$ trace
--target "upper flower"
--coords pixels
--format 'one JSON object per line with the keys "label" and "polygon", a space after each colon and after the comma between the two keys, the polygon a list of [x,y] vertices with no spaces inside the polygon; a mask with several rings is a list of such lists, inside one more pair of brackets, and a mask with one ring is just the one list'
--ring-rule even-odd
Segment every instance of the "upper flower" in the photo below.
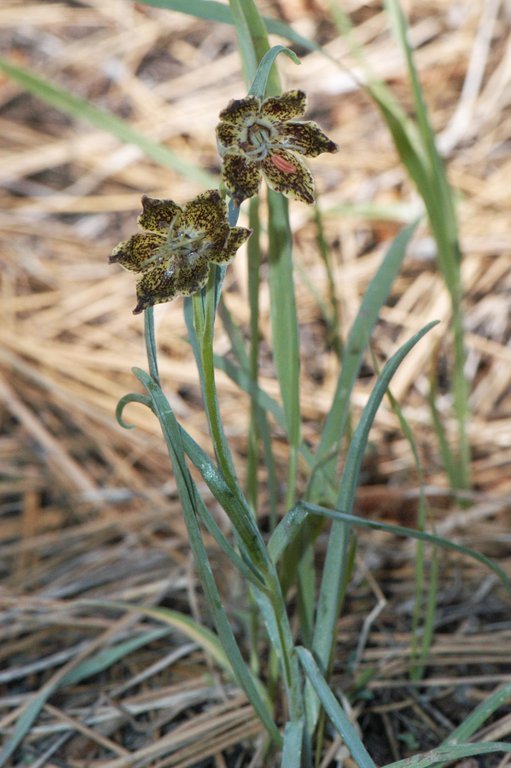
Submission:
{"label": "upper flower", "polygon": [[338,146],[326,136],[316,123],[308,121],[299,121],[294,119],[303,115],[306,108],[305,94],[300,90],[286,92],[281,96],[268,98],[262,102],[254,96],[232,101],[220,114],[220,122],[216,128],[219,153],[223,159],[222,174],[225,185],[237,205],[258,192],[262,172],[269,186],[279,192],[307,203],[314,202],[314,183],[312,175],[300,155],[314,157],[323,152],[335,152]]}
{"label": "upper flower", "polygon": [[142,274],[136,286],[138,302],[134,310],[134,315],[155,304],[169,301],[179,295],[187,296],[198,292],[207,282],[211,263],[225,264],[231,261],[237,250],[250,234],[250,230],[240,227],[231,227],[228,223],[226,205],[217,190],[210,190],[201,194],[182,208],[172,201],[142,197],[143,211],[138,219],[139,225],[146,231],[135,235],[115,247],[109,259],[110,263],[117,262],[127,269]]}

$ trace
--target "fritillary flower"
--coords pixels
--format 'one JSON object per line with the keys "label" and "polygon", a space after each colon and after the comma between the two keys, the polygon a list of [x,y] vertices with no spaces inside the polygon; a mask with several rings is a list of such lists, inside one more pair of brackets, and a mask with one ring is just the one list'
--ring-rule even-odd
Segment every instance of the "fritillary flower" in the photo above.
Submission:
{"label": "fritillary flower", "polygon": [[267,98],[263,101],[253,96],[233,101],[219,114],[220,122],[216,128],[219,152],[222,158],[222,175],[226,188],[237,205],[258,192],[262,175],[272,189],[307,203],[314,202],[314,181],[311,173],[301,156],[314,157],[324,152],[337,152],[337,145],[329,139],[315,122],[296,120],[306,112],[306,97],[302,91],[294,90],[285,93],[281,96]]}
{"label": "fritillary flower", "polygon": [[171,200],[161,200],[143,196],[142,201],[143,211],[137,221],[146,232],[136,234],[115,247],[109,259],[110,263],[116,262],[128,270],[142,274],[136,285],[138,303],[133,311],[136,315],[152,305],[169,301],[178,296],[188,296],[201,290],[207,282],[211,264],[226,264],[232,260],[237,250],[249,236],[250,230],[240,227],[232,227],[228,224],[226,204],[217,190],[210,190],[199,195],[182,208]]}

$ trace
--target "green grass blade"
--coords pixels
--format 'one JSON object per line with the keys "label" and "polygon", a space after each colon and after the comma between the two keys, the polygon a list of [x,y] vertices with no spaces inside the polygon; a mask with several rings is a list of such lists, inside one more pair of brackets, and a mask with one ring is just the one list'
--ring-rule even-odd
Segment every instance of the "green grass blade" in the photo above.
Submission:
{"label": "green grass blade", "polygon": [[376,322],[381,308],[387,300],[392,286],[403,262],[408,244],[419,222],[415,221],[401,231],[394,240],[385,255],[381,264],[364,295],[359,311],[349,334],[344,352],[342,365],[332,403],[325,422],[316,454],[312,477],[307,494],[308,499],[329,498],[331,494],[325,495],[325,478],[331,482],[335,474],[341,442],[348,422],[350,398],[372,330]]}
{"label": "green grass blade", "polygon": [[80,601],[80,604],[97,607],[111,607],[126,612],[141,614],[154,619],[170,627],[194,642],[208,654],[220,668],[224,670],[231,678],[235,679],[231,664],[222,647],[217,636],[211,630],[197,622],[192,617],[177,611],[162,607],[148,607],[141,605],[135,605],[118,601],[85,599]]}
{"label": "green grass blade", "polygon": [[111,134],[122,141],[137,146],[148,156],[160,165],[168,167],[182,175],[204,186],[217,186],[217,181],[214,177],[202,170],[188,163],[169,149],[143,135],[123,120],[108,112],[92,105],[85,100],[49,82],[27,70],[11,63],[4,58],[0,58],[0,70],[10,77],[26,90],[46,103],[76,119],[82,119],[86,120],[97,128]]}
{"label": "green grass blade", "polygon": [[[263,719],[260,705],[254,702],[246,686],[250,686],[252,681],[246,679],[246,669],[239,667],[241,654],[231,646],[234,638],[221,604],[197,524],[196,518],[206,516],[197,489],[188,471],[184,458],[185,452],[189,452],[194,462],[204,473],[204,478],[214,493],[217,492],[222,504],[227,498],[237,514],[232,523],[238,535],[244,562],[254,573],[256,580],[250,579],[255,588],[253,593],[261,611],[272,645],[277,651],[282,664],[290,664],[283,676],[295,702],[300,700],[300,693],[296,688],[297,675],[292,670],[293,661],[291,651],[293,644],[292,636],[279,590],[278,578],[269,560],[259,531],[256,527],[249,509],[241,506],[237,495],[232,492],[216,469],[211,464],[203,452],[177,423],[169,404],[160,388],[148,374],[140,369],[134,369],[135,374],[147,389],[153,401],[153,408],[158,416],[172,461],[194,557],[201,558],[198,568],[222,645],[225,649],[230,659],[234,659],[238,666],[233,665],[238,682],[244,689],[266,726],[268,721]],[[258,572],[253,570],[256,565],[265,574],[265,584],[261,585]]]}
{"label": "green grass blade", "polygon": [[[250,563],[250,568],[260,587],[263,579],[261,574],[265,573],[270,562],[260,533],[254,521],[248,506],[242,504],[238,495],[233,492],[207,455],[177,422],[170,406],[159,386],[142,369],[134,368],[133,372],[150,393],[154,411],[165,431],[165,438],[169,438],[170,432],[178,434],[183,453],[188,454],[193,463],[201,473],[213,494],[230,517],[245,563]],[[196,504],[198,514],[206,521],[211,533],[215,536],[218,529],[219,545],[222,535],[207,509],[203,509],[203,503],[189,474],[185,463],[181,474],[192,483],[189,494]]]}
{"label": "green grass blade", "polygon": [[[324,215],[318,203],[314,207],[314,220],[316,228],[316,241],[319,254],[323,264],[327,280],[329,309],[326,312],[324,308],[322,312],[328,330],[327,343],[331,346],[339,360],[341,360],[343,350],[341,316],[339,302],[336,290],[334,274],[332,266],[335,258],[327,241],[324,229]],[[317,304],[321,309],[323,302],[321,296]]]}
{"label": "green grass blade", "polygon": [[153,402],[153,406],[158,416],[173,467],[188,534],[196,565],[208,604],[221,644],[231,662],[234,674],[271,737],[279,745],[282,740],[267,703],[260,694],[260,687],[244,660],[242,656],[221,600],[201,535],[197,519],[200,513],[199,494],[186,464],[185,455],[181,432],[169,405],[160,388],[148,374],[137,368],[136,375],[145,386]]}
{"label": "green grass blade", "polygon": [[[452,487],[456,487],[457,483],[457,469],[455,459],[452,453],[447,437],[446,430],[437,406],[437,401],[438,383],[436,371],[432,371],[429,377],[429,386],[428,401],[430,408],[431,422],[436,435],[444,469]],[[434,359],[437,359],[435,354]]]}
{"label": "green grass blade", "polygon": [[288,209],[288,201],[281,195],[269,189],[268,196],[269,226],[269,267],[270,313],[272,340],[274,360],[278,378],[290,447],[288,482],[288,489],[286,507],[290,507],[294,499],[297,467],[297,458],[300,442],[301,415],[300,410],[300,361],[298,324],[294,283],[292,256],[292,235],[289,224]]}
{"label": "green grass blade", "polygon": [[[444,549],[451,550],[480,562],[497,575],[504,588],[511,594],[511,580],[505,571],[495,562],[484,554],[434,534],[402,526],[364,519],[338,509],[332,509],[305,502],[298,502],[296,506],[311,513],[325,516],[358,527],[384,531],[397,536],[403,536],[432,544]],[[280,525],[284,523],[284,518]],[[287,535],[292,535],[292,531]]]}
{"label": "green grass blade", "polygon": [[[413,666],[411,672],[412,679],[418,679],[423,673],[433,637],[437,590],[438,562],[436,549],[433,550],[430,577],[422,630],[422,641],[420,641],[422,608],[425,580],[424,542],[419,540],[416,547],[415,568],[415,602],[412,618],[412,644],[411,653],[413,661],[417,659],[419,663]],[[387,394],[393,411],[399,420],[400,428],[411,449],[417,475],[419,487],[419,492],[417,522],[417,530],[424,531],[426,526],[427,506],[424,490],[424,477],[416,441],[411,427],[389,387]],[[420,643],[420,652],[418,649]]]}
{"label": "green grass blade", "polygon": [[[316,659],[323,670],[328,670],[336,635],[335,631],[346,574],[346,566],[349,543],[349,529],[346,522],[340,520],[332,524],[317,604],[316,622],[312,646]],[[432,322],[427,325],[404,344],[386,363],[374,387],[355,431],[348,450],[338,496],[336,508],[350,513],[353,507],[360,470],[371,426],[379,406],[386,392],[392,377],[408,353],[429,330],[438,323]],[[315,727],[319,710],[316,697],[307,696],[308,716],[308,727]]]}
{"label": "green grass blade", "polygon": [[238,41],[238,46],[241,56],[241,60],[244,78],[246,83],[250,82],[253,78],[257,69],[258,63],[261,57],[258,54],[253,43],[251,30],[249,21],[244,14],[241,3],[237,0],[229,0],[229,9],[231,20],[235,27]]}
{"label": "green grass blade", "polygon": [[[206,20],[230,24],[234,24],[233,14],[228,6],[215,0],[138,0],[143,4],[183,13],[189,15]],[[264,22],[269,33],[285,38],[301,47],[312,52],[321,51],[328,59],[333,60],[327,52],[322,50],[321,46],[298,33],[286,23],[272,17],[262,16]]]}
{"label": "green grass blade", "polygon": [[[257,243],[255,247],[249,248],[249,299],[251,307],[251,335],[250,348],[248,353],[240,330],[232,318],[224,302],[220,301],[219,310],[222,321],[231,343],[232,351],[237,359],[239,367],[226,357],[215,355],[214,360],[215,367],[223,371],[244,391],[250,395],[251,415],[249,432],[247,464],[247,499],[253,510],[257,510],[259,461],[259,440],[262,444],[262,453],[266,471],[266,487],[270,509],[271,529],[276,526],[277,512],[278,484],[269,423],[266,410],[270,410],[284,427],[284,417],[281,407],[258,387],[258,370],[259,348],[258,317],[259,248]],[[253,234],[249,241],[249,247],[255,239]],[[263,407],[262,400],[266,403],[267,408]]]}
{"label": "green grass blade", "polygon": [[306,648],[297,648],[297,653],[302,666],[330,720],[342,738],[354,761],[359,768],[377,768],[361,740],[354,726],[350,721],[340,704],[335,697],[326,681],[322,675],[311,653]]}
{"label": "green grass blade", "polygon": [[502,706],[507,705],[511,702],[511,682],[499,688],[480,703],[473,711],[449,736],[445,741],[443,745],[453,745],[468,739],[487,722],[492,715]]}
{"label": "green grass blade", "polygon": [[490,754],[500,752],[511,753],[511,744],[507,742],[473,742],[475,743],[439,747],[427,753],[387,764],[384,768],[429,768],[443,764],[446,762],[457,762],[466,757],[477,755]]}
{"label": "green grass blade", "polygon": [[302,750],[304,731],[304,724],[303,720],[286,722],[283,740],[283,750],[281,764],[281,768],[296,768],[302,764]]}
{"label": "green grass blade", "polygon": [[462,488],[470,487],[470,450],[466,425],[469,417],[469,388],[464,372],[465,356],[462,303],[463,293],[460,268],[461,260],[456,209],[452,190],[447,179],[444,165],[437,148],[408,36],[407,24],[399,0],[386,0],[386,5],[395,33],[396,38],[404,54],[412,91],[420,136],[428,164],[428,172],[425,178],[416,181],[424,200],[437,246],[437,256],[443,276],[451,297],[453,317],[454,351],[455,359],[453,377],[454,408],[458,425],[458,453],[455,464],[456,470],[455,486]]}
{"label": "green grass blade", "polygon": [[275,62],[276,57],[281,53],[285,53],[296,64],[300,66],[301,62],[293,51],[281,45],[277,45],[268,50],[262,58],[258,65],[257,70],[252,83],[248,92],[248,96],[254,96],[262,100],[264,99],[271,70]]}

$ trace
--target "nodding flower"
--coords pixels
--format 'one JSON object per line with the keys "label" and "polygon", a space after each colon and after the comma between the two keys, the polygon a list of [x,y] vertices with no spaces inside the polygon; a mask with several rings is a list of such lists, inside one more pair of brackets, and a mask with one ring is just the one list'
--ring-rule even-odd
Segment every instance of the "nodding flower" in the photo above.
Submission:
{"label": "nodding flower", "polygon": [[116,245],[109,259],[110,263],[118,263],[128,270],[142,274],[136,285],[137,305],[133,311],[136,315],[152,305],[169,301],[178,296],[192,295],[202,289],[207,281],[211,264],[226,264],[233,259],[237,250],[250,235],[250,230],[240,227],[232,227],[228,224],[226,204],[217,190],[210,190],[199,195],[182,208],[171,200],[161,200],[143,196],[142,201],[143,210],[137,221],[145,231],[134,235],[128,240]]}
{"label": "nodding flower", "polygon": [[311,173],[301,156],[314,157],[324,152],[334,152],[338,149],[315,122],[296,120],[305,113],[306,97],[302,91],[294,90],[277,97],[270,97],[263,101],[253,96],[233,101],[219,114],[220,122],[216,128],[218,149],[222,160],[222,175],[225,186],[238,207],[242,201],[258,193],[262,175],[271,188],[288,196],[311,204],[314,200],[314,181]]}

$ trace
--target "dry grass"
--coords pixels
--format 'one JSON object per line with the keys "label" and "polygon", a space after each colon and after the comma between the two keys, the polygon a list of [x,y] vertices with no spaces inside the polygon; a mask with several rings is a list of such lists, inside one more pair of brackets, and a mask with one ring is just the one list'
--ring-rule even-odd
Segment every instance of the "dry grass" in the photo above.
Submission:
{"label": "dry grass", "polygon": [[[237,690],[223,681],[199,647],[168,627],[130,655],[82,682],[66,683],[64,674],[99,651],[163,626],[142,614],[128,614],[90,601],[112,600],[173,607],[203,619],[173,480],[155,419],[135,405],[126,414],[138,429],[124,432],[113,419],[117,400],[135,385],[129,367],[143,364],[142,318],[133,316],[133,277],[106,263],[111,247],[133,232],[142,193],[185,201],[201,188],[144,157],[139,150],[45,106],[4,78],[0,82],[0,223],[1,283],[0,366],[2,503],[0,521],[1,585],[0,728],[6,734],[42,686],[56,686],[16,758],[50,766],[242,766],[248,742],[261,728]],[[416,348],[392,385],[417,436],[427,478],[430,509],[439,531],[494,557],[510,572],[511,410],[510,291],[511,60],[509,3],[426,0],[412,5],[413,38],[427,99],[459,200],[467,310],[468,375],[471,382],[472,508],[461,513],[449,497],[425,400],[431,356],[446,353],[441,344],[449,318],[449,302],[434,263],[432,242],[425,228],[419,233],[377,332],[373,348],[382,358],[429,319],[440,319],[439,329]],[[213,137],[218,113],[229,99],[243,94],[233,29],[119,0],[72,3],[5,1],[0,9],[0,47],[17,63],[126,118],[141,131],[215,174],[219,168]],[[409,684],[409,604],[413,588],[413,548],[373,533],[363,537],[359,579],[341,627],[338,674],[347,687],[356,673],[372,669],[373,701],[355,707],[378,762],[407,755],[403,732],[414,735],[421,749],[434,745],[483,697],[509,675],[510,601],[480,567],[449,556],[443,569],[438,632],[424,689]],[[282,60],[287,85],[310,92],[310,110],[342,148],[338,154],[313,161],[325,216],[326,235],[336,255],[335,274],[344,327],[348,327],[387,242],[417,202],[375,109],[351,79],[319,54],[309,54],[299,68]],[[360,491],[361,514],[413,525],[416,506],[416,480],[411,452],[388,405],[382,406],[372,434],[373,456]],[[157,309],[162,376],[177,414],[197,441],[209,445],[192,357],[186,341],[180,300]],[[326,341],[318,307],[304,280],[298,286],[303,353],[303,395],[306,437],[314,443],[335,382],[336,360]],[[389,36],[379,3],[346,2],[374,65],[404,101],[408,99],[402,63]],[[263,10],[292,22],[297,30],[321,42],[348,67],[352,63],[320,0],[267,1]],[[297,261],[320,293],[327,293],[326,277],[313,249],[314,227],[304,205],[291,206]],[[224,376],[218,378],[227,433],[241,457],[246,446],[247,400]],[[229,273],[226,301],[241,327],[248,321],[244,257],[240,253]],[[355,668],[345,666],[344,648],[355,649],[363,619],[383,597],[387,600]],[[332,206],[349,203],[395,206],[395,219],[328,214]],[[267,290],[262,286],[262,343],[270,350]],[[366,401],[372,380],[362,377],[355,394],[356,409]],[[277,393],[269,354],[261,382],[270,393]],[[498,739],[508,736],[511,723],[503,718]],[[219,330],[218,352],[227,352],[228,343]],[[236,589],[227,597],[236,609]],[[286,463],[284,443],[277,455]]]}

